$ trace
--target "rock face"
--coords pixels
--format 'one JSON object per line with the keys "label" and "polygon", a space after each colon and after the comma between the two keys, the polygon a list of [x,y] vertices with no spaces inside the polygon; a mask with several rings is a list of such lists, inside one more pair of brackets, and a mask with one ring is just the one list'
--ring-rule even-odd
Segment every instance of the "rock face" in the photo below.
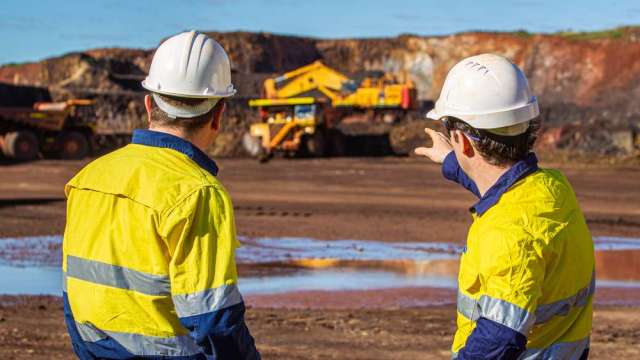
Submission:
{"label": "rock face", "polygon": [[[567,148],[600,154],[628,154],[636,151],[640,114],[640,53],[640,31],[633,27],[601,34],[563,35],[535,35],[524,33],[466,33],[448,36],[430,37],[406,35],[393,38],[330,40],[241,32],[208,34],[219,41],[228,52],[231,60],[234,80],[239,93],[229,108],[227,127],[213,152],[220,156],[240,154],[238,136],[257,115],[246,106],[247,98],[259,96],[263,79],[273,74],[285,72],[319,59],[330,66],[354,76],[364,71],[388,71],[409,76],[416,83],[420,100],[435,100],[448,70],[463,57],[489,52],[505,55],[522,68],[529,77],[530,85],[541,101],[545,129],[556,134],[567,132],[562,136],[544,136],[546,149]],[[139,83],[146,75],[154,50],[122,49],[96,49],[32,63],[0,67],[0,82],[46,89],[54,100],[74,96],[96,97],[99,101],[98,122],[106,127],[125,131],[144,124],[143,108],[140,100],[143,93]],[[11,92],[1,91],[2,103],[12,102]],[[20,94],[20,101],[24,102],[24,94]]]}

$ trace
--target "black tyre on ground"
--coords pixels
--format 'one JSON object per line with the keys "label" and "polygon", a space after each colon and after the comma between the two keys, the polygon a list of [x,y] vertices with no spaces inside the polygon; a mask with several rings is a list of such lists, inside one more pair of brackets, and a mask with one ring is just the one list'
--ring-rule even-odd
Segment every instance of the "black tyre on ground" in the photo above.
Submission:
{"label": "black tyre on ground", "polygon": [[328,156],[337,157],[345,156],[346,152],[346,136],[338,129],[328,129],[326,135],[327,135],[326,142],[328,147],[327,152]]}
{"label": "black tyre on ground", "polygon": [[389,143],[394,154],[399,155],[406,155],[413,156],[414,154],[413,150],[417,147],[424,146],[431,146],[431,141],[428,136],[424,133],[424,128],[434,126],[429,123],[421,120],[414,120],[397,123],[393,126],[389,134]]}
{"label": "black tyre on ground", "polygon": [[7,133],[4,137],[4,141],[2,143],[2,151],[5,157],[21,161],[35,160],[38,156],[39,150],[39,142],[36,134],[28,130],[22,130],[20,131]]}
{"label": "black tyre on ground", "polygon": [[313,134],[306,134],[302,136],[301,141],[301,151],[303,156],[316,157],[322,157],[326,156],[327,152],[326,136],[325,135],[324,129],[317,128]]}
{"label": "black tyre on ground", "polygon": [[90,151],[90,144],[88,139],[86,135],[79,131],[75,131],[65,131],[60,134],[60,152],[59,154],[62,159],[81,159],[89,155]]}

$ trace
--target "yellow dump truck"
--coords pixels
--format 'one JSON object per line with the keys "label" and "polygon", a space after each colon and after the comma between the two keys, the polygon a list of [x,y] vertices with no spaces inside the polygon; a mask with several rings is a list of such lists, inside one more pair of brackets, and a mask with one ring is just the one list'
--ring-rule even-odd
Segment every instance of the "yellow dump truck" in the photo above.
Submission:
{"label": "yellow dump truck", "polygon": [[308,65],[274,78],[264,80],[264,97],[250,100],[248,105],[259,109],[261,122],[251,125],[250,130],[243,138],[244,148],[250,155],[264,159],[277,152],[293,155],[321,156],[342,155],[345,147],[344,136],[337,127],[344,122],[384,122],[389,123],[401,121],[416,105],[416,91],[413,83],[405,78],[402,82],[390,74],[379,74],[356,81],[325,65],[320,60]]}
{"label": "yellow dump truck", "polygon": [[37,102],[31,107],[0,107],[0,149],[5,158],[20,160],[34,160],[42,154],[51,155],[65,159],[80,159],[90,154],[93,134],[93,127],[81,120],[94,117],[87,113],[92,111],[93,100],[81,99],[73,99],[61,102]]}

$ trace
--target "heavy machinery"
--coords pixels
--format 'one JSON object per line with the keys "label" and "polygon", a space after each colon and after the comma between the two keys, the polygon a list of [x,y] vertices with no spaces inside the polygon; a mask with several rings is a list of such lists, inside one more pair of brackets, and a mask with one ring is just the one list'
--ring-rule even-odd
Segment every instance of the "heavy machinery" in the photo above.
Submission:
{"label": "heavy machinery", "polygon": [[0,149],[4,157],[22,161],[36,159],[40,154],[56,156],[65,159],[78,159],[89,155],[94,132],[93,127],[84,120],[91,118],[94,101],[86,99],[72,99],[61,102],[37,102],[31,107],[0,107]]}
{"label": "heavy machinery", "polygon": [[403,120],[409,111],[416,108],[416,90],[412,82],[406,79],[399,81],[389,74],[379,73],[356,81],[318,61],[274,78],[264,80],[264,98],[249,100],[249,106],[259,108],[261,122],[251,125],[250,130],[243,138],[244,148],[250,155],[265,159],[277,152],[293,155],[320,156],[343,155],[345,147],[345,137],[338,127],[343,123],[372,122],[394,123]]}

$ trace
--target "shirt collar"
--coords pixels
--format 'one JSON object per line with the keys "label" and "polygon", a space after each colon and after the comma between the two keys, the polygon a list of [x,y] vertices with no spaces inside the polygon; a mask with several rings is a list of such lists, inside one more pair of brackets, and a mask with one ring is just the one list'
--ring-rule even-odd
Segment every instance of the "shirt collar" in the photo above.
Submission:
{"label": "shirt collar", "polygon": [[186,155],[202,168],[208,171],[214,176],[216,176],[218,172],[218,167],[214,161],[198,148],[190,142],[179,137],[166,133],[149,130],[134,130],[133,134],[132,143],[135,144],[173,149]]}
{"label": "shirt collar", "polygon": [[506,172],[501,176],[498,180],[481,198],[477,203],[470,208],[470,210],[480,216],[488,210],[498,202],[500,198],[514,183],[539,169],[538,164],[538,159],[534,153],[529,153],[526,158],[517,162]]}

